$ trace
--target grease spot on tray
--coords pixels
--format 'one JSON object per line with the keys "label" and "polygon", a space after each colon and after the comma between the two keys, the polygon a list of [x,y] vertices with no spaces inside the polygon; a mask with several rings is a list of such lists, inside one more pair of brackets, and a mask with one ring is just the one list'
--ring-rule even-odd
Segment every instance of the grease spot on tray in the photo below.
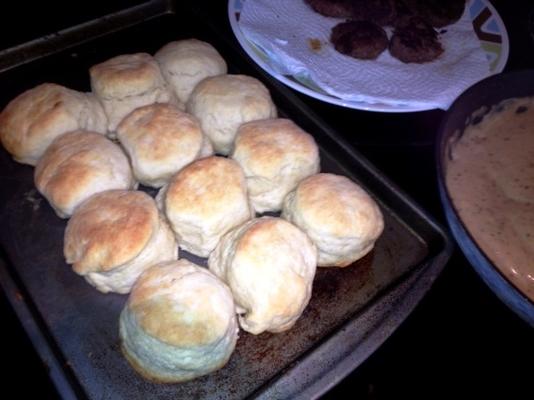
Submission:
{"label": "grease spot on tray", "polygon": [[34,188],[25,193],[23,198],[25,202],[30,204],[32,208],[33,212],[39,210],[41,203],[43,199],[36,189]]}
{"label": "grease spot on tray", "polygon": [[320,51],[322,48],[322,43],[319,39],[315,38],[310,38],[309,37],[308,42],[310,49],[316,52]]}

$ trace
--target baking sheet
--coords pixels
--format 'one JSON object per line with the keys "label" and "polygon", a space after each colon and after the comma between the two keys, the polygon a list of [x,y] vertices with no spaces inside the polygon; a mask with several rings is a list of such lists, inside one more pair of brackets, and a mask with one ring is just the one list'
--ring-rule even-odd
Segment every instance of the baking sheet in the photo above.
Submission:
{"label": "baking sheet", "polygon": [[10,70],[0,75],[0,107],[24,90],[46,81],[55,82],[78,90],[89,91],[88,67],[115,55],[143,51],[152,53],[171,40],[194,37],[211,42],[229,63],[230,72],[256,76],[268,85],[281,112],[314,135],[321,150],[321,170],[346,175],[361,183],[379,202],[385,217],[385,230],[374,251],[351,267],[343,269],[319,269],[314,282],[312,300],[303,315],[291,330],[278,334],[265,333],[255,336],[242,331],[235,352],[226,366],[219,371],[187,383],[168,385],[153,384],[142,379],[132,370],[120,352],[118,336],[118,316],[127,298],[125,295],[99,293],[66,265],[62,256],[63,234],[67,222],[58,218],[33,186],[33,168],[14,163],[4,150],[0,150],[0,241],[6,260],[0,267],[0,282],[40,355],[49,366],[53,380],[63,396],[87,397],[93,399],[195,398],[230,399],[251,397],[288,398],[317,396],[363,361],[403,320],[428,289],[450,255],[451,246],[447,235],[422,211],[401,193],[364,159],[347,146],[285,88],[260,73],[232,43],[212,29],[207,22],[182,12],[160,16],[104,37]]}

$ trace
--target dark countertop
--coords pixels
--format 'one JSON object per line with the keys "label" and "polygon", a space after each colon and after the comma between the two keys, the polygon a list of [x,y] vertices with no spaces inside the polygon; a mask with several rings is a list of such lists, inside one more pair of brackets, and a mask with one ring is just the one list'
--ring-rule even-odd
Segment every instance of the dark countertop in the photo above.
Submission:
{"label": "dark countertop", "polygon": [[[428,294],[395,333],[366,361],[324,397],[325,399],[356,398],[428,397],[443,396],[503,394],[512,399],[519,393],[531,393],[532,376],[530,364],[534,359],[533,330],[501,303],[479,278],[458,249],[454,254]],[[300,94],[301,98],[394,182],[441,222],[445,224],[437,189],[434,155],[434,142],[436,130],[445,112],[437,110],[404,114],[389,114],[358,111],[329,105]],[[4,344],[4,392],[17,394],[20,398],[38,392],[42,398],[53,398],[57,396],[42,365],[14,314],[2,295],[1,308]],[[510,55],[506,70],[534,67],[534,3],[527,1],[510,2],[495,0],[494,4],[505,23],[510,37]],[[226,4],[206,9],[208,2],[191,2],[192,6],[206,13],[207,17],[222,21],[226,16]]]}

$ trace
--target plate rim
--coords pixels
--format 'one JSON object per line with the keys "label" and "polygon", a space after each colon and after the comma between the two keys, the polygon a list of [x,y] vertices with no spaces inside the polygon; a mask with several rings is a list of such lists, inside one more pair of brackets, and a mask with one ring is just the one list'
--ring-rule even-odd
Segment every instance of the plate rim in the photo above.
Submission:
{"label": "plate rim", "polygon": [[[348,101],[315,91],[286,76],[275,71],[258,55],[254,49],[256,47],[245,35],[240,28],[239,23],[236,17],[237,12],[235,7],[236,3],[244,4],[247,0],[229,0],[227,10],[231,28],[241,47],[253,61],[257,64],[269,74],[281,82],[295,90],[316,99],[331,104],[357,110],[378,112],[397,113],[425,111],[437,109],[436,107],[428,105],[391,105],[378,102],[377,103]],[[501,44],[501,54],[494,70],[490,72],[488,76],[494,75],[503,71],[508,60],[509,54],[509,37],[504,22],[495,8],[488,0],[478,0],[484,4],[490,11],[496,22],[502,39]],[[471,3],[476,0],[469,0],[465,7],[471,7]]]}

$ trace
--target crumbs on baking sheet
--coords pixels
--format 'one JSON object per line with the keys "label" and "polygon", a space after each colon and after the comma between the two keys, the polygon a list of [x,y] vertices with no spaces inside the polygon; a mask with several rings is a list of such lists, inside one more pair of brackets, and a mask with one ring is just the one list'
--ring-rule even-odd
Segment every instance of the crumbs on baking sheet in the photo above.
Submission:
{"label": "crumbs on baking sheet", "polygon": [[308,38],[308,43],[311,50],[316,51],[320,51],[322,47],[322,43],[319,39],[315,38]]}

